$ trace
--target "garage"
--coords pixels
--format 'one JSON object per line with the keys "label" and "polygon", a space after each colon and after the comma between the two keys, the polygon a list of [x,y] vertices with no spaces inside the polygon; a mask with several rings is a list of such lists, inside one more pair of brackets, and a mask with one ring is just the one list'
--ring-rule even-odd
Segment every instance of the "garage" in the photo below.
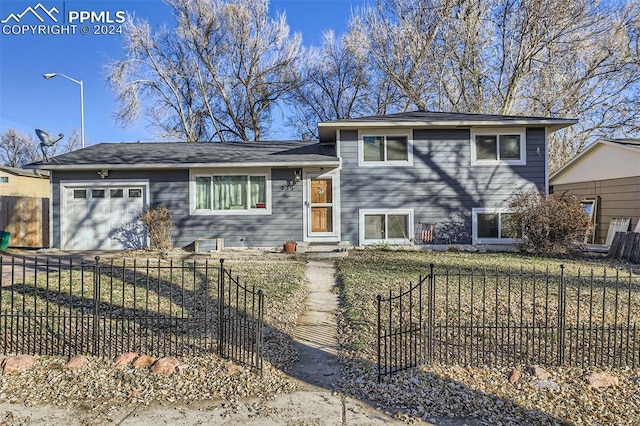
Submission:
{"label": "garage", "polygon": [[61,226],[62,232],[62,250],[120,250],[147,247],[147,238],[144,228],[137,218],[138,213],[143,210],[146,203],[147,187],[143,185],[126,185],[75,184],[63,186],[62,193]]}

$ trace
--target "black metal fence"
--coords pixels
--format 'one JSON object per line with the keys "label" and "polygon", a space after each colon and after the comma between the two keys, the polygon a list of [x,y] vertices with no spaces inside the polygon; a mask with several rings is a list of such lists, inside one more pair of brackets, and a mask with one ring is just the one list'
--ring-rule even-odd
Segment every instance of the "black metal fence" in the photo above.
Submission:
{"label": "black metal fence", "polygon": [[449,270],[435,273],[432,265],[429,275],[420,279],[418,283],[387,297],[378,296],[378,379],[398,371],[427,364],[483,366],[507,366],[531,364],[585,367],[589,366],[636,367],[640,365],[640,276],[616,271],[614,275],[577,272],[569,275],[562,266],[556,275],[545,271],[510,270],[506,271]]}
{"label": "black metal fence", "polygon": [[233,278],[232,271],[224,268],[224,260],[221,259],[219,277],[219,298],[221,302],[221,307],[218,311],[218,352],[221,357],[229,358],[244,364],[254,366],[261,374],[263,357],[263,336],[264,298],[262,290],[256,290],[254,286],[249,288],[246,283],[242,284],[239,277]]}
{"label": "black metal fence", "polygon": [[[128,259],[90,262],[0,257],[0,344],[2,353],[19,353],[49,355],[89,354],[112,357],[120,353],[132,351],[160,356],[178,356],[217,353],[261,370],[262,365],[263,296],[260,291],[250,290],[226,270],[223,263],[169,261]],[[243,338],[252,344],[246,345]]]}

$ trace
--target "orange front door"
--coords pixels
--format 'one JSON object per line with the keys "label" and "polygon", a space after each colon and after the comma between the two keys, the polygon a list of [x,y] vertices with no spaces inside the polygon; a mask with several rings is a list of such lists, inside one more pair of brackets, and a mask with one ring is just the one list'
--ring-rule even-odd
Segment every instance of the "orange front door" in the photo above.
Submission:
{"label": "orange front door", "polygon": [[310,228],[311,233],[329,233],[333,232],[333,180],[330,178],[311,178],[310,191]]}

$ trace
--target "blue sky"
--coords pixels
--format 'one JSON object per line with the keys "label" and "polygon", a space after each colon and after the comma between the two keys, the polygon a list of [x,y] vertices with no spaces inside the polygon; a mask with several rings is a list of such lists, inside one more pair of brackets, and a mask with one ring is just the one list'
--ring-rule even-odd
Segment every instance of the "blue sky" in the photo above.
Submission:
{"label": "blue sky", "polygon": [[[9,20],[0,25],[0,132],[13,128],[34,137],[34,128],[41,128],[52,134],[63,133],[68,136],[73,129],[80,131],[80,89],[78,85],[61,77],[45,80],[41,74],[51,72],[62,73],[77,80],[82,80],[84,85],[85,137],[87,145],[103,142],[155,141],[154,133],[142,120],[132,127],[124,129],[117,126],[113,119],[113,114],[118,105],[104,78],[104,64],[110,60],[121,58],[122,52],[121,36],[114,34],[108,35],[80,34],[83,25],[76,21],[75,34],[32,34],[33,29],[22,29],[24,25],[44,25],[49,32],[53,26],[72,24],[61,20],[76,12],[76,19],[83,12],[101,13],[104,21],[117,21],[119,11],[125,11],[150,21],[154,27],[165,23],[172,25],[171,13],[161,0],[97,1],[0,0],[0,21]],[[332,28],[338,35],[345,31],[352,8],[360,6],[368,0],[270,0],[270,13],[285,12],[291,31],[301,33],[305,45],[318,45],[322,31]],[[280,119],[276,117],[276,126],[271,137],[275,139],[297,137],[278,123]],[[39,21],[31,12],[19,16],[29,7],[34,8],[43,21]],[[94,31],[94,24],[86,20],[90,32]],[[50,12],[57,22],[46,16],[44,10]],[[9,18],[12,14],[19,19]]]}

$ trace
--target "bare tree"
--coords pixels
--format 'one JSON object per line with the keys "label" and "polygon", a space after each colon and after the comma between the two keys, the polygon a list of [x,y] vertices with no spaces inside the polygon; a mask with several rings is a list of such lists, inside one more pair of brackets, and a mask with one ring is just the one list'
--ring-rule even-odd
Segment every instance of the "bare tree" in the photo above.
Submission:
{"label": "bare tree", "polygon": [[20,167],[25,164],[32,162],[35,154],[37,145],[33,138],[30,138],[18,131],[10,128],[3,133],[0,138],[0,160],[3,165],[13,167]]}
{"label": "bare tree", "polygon": [[385,0],[352,18],[351,32],[362,35],[370,67],[374,77],[391,81],[403,97],[396,107],[401,110],[417,108],[434,110],[579,118],[579,124],[568,130],[554,134],[550,149],[551,169],[556,168],[598,136],[631,133],[638,130],[640,121],[639,97],[640,81],[639,45],[640,9],[638,0],[630,0],[623,3],[582,0],[547,0],[531,1],[509,0]]}
{"label": "bare tree", "polygon": [[[441,65],[443,59],[441,46],[437,44],[443,26],[452,12],[457,0],[381,0],[374,6],[366,7],[359,13],[352,16],[350,31],[353,37],[358,40],[360,48],[366,50],[366,65],[369,75],[379,82],[387,81],[398,94],[393,101],[397,110],[418,109],[427,109],[437,103],[437,88]],[[376,84],[372,84],[372,89],[377,90]]]}
{"label": "bare tree", "polygon": [[57,143],[51,146],[44,146],[34,138],[26,135],[14,129],[8,128],[0,137],[0,163],[7,166],[14,167],[19,167],[64,153],[76,150],[80,147],[80,139],[78,131],[74,129],[71,134],[67,139],[66,143]]}
{"label": "bare tree", "polygon": [[368,98],[372,91],[368,87],[367,76],[365,70],[364,63],[350,45],[346,36],[337,40],[332,30],[323,34],[322,44],[320,48],[311,48],[306,51],[302,63],[302,82],[300,86],[294,89],[288,98],[288,102],[291,107],[292,115],[288,120],[288,125],[301,133],[317,136],[317,123],[323,121],[347,118],[369,114],[371,110]]}
{"label": "bare tree", "polygon": [[77,129],[73,129],[67,139],[64,145],[58,147],[54,153],[59,154],[63,153],[70,152],[80,149],[82,143],[80,135]]}
{"label": "bare tree", "polygon": [[163,137],[186,141],[241,140],[262,139],[269,126],[274,105],[299,84],[297,65],[301,40],[299,35],[289,36],[289,30],[284,14],[271,19],[268,14],[268,0],[166,0],[176,19],[176,28],[163,28],[153,31],[147,21],[128,19],[124,47],[127,57],[107,66],[108,81],[120,100],[120,109],[116,115],[118,122],[125,125],[134,122],[144,108]]}

